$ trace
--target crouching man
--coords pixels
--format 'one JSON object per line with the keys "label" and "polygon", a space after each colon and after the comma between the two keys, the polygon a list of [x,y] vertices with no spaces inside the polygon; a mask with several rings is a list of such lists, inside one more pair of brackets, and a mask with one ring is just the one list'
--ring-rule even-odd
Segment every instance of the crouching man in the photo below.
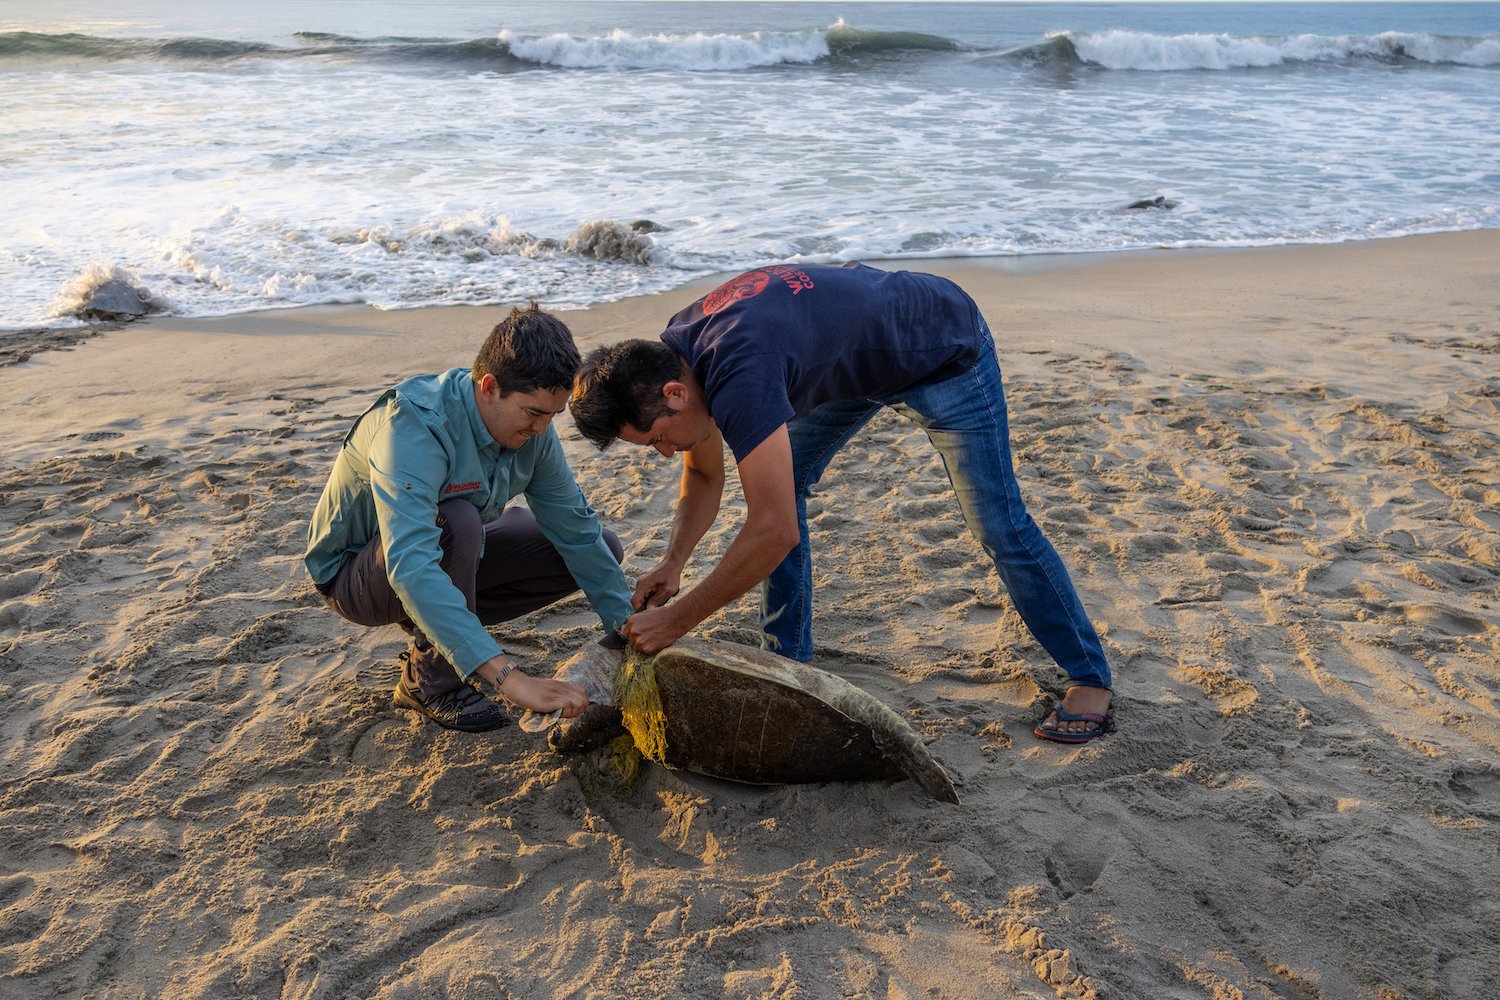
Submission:
{"label": "crouching man", "polygon": [[[366,626],[398,624],[411,636],[394,701],[446,728],[474,733],[504,726],[507,714],[475,686],[475,677],[489,682],[507,700],[522,708],[574,717],[588,705],[584,690],[570,683],[524,674],[484,627],[537,610],[582,588],[609,635],[619,628],[631,612],[629,588],[619,565],[622,551],[617,537],[603,530],[573,476],[551,421],[565,408],[580,357],[568,327],[533,304],[514,311],[490,333],[471,368],[409,378],[384,393],[356,422],[346,437],[310,523],[305,565],[328,606],[350,622]],[[527,508],[506,506],[524,494]]]}

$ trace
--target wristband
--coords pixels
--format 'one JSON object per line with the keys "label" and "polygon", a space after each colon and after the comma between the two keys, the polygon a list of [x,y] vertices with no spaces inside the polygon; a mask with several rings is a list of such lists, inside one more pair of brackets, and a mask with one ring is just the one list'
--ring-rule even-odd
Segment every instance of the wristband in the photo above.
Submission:
{"label": "wristband", "polygon": [[499,668],[497,675],[493,682],[497,689],[502,685],[513,669],[513,664],[507,663]]}

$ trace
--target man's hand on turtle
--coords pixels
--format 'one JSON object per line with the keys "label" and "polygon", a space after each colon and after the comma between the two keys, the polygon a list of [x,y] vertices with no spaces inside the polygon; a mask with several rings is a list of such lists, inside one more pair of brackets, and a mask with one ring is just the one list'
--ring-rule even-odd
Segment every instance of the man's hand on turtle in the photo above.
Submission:
{"label": "man's hand on turtle", "polygon": [[512,670],[498,688],[503,697],[519,707],[540,713],[560,712],[564,718],[575,718],[590,704],[587,694],[581,686],[555,679],[532,677],[517,670]]}
{"label": "man's hand on turtle", "polygon": [[620,629],[622,635],[641,653],[652,654],[670,646],[685,634],[691,626],[682,625],[675,607],[655,607],[639,611],[632,615]]}

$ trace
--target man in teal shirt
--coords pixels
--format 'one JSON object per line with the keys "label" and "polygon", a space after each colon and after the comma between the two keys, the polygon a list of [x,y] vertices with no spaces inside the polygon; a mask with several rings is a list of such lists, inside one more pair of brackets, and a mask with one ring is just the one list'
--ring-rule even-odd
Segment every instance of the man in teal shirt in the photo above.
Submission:
{"label": "man in teal shirt", "polygon": [[[575,717],[588,704],[584,691],[573,684],[522,674],[484,627],[540,608],[582,588],[610,636],[631,613],[630,591],[620,568],[620,542],[603,529],[573,478],[551,420],[565,408],[580,358],[568,327],[535,306],[516,310],[490,333],[472,368],[414,377],[385,392],[349,431],[310,523],[305,563],[325,602],[344,618],[364,626],[399,624],[412,638],[394,700],[446,728],[480,733],[505,725],[505,712],[473,685],[476,675],[493,684],[506,699],[523,708]],[[529,509],[505,506],[522,494]]]}

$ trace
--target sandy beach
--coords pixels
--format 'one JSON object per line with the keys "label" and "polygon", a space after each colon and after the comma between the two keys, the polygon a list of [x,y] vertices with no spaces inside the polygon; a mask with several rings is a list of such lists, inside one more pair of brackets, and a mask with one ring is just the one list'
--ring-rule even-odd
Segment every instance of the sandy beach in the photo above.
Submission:
{"label": "sandy beach", "polygon": [[[357,629],[323,607],[301,565],[307,520],[345,429],[379,391],[403,376],[464,365],[503,310],[315,308],[205,320],[155,319],[44,349],[0,370],[0,698],[0,996],[38,997],[1117,998],[1488,1000],[1500,992],[1500,236],[1493,230],[1334,246],[1085,256],[1049,260],[911,262],[954,278],[977,298],[996,334],[1023,492],[1071,571],[1116,668],[1118,733],[1079,749],[1030,736],[1062,678],[1023,627],[963,523],[938,459],[921,432],[883,415],[836,460],[813,503],[818,665],[871,691],[919,730],[958,784],[962,805],[936,804],[911,782],[752,787],[652,767],[631,793],[612,787],[593,758],[562,758],[515,725],[485,736],[443,732],[391,704],[401,631]],[[678,466],[642,448],[595,452],[562,417],[558,423],[585,493],[624,541],[632,581],[666,547]],[[494,631],[541,674],[597,633],[597,619],[579,597]],[[659,332],[663,320],[716,282],[564,315],[583,347]],[[753,642],[753,597],[706,621],[702,635]],[[689,572],[704,570],[733,537],[740,504],[734,490]]]}

